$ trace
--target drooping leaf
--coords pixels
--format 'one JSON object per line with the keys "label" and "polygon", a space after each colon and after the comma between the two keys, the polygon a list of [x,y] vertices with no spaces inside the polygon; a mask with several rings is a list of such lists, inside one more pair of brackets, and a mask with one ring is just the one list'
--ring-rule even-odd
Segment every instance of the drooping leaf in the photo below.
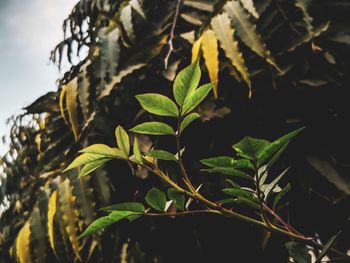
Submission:
{"label": "drooping leaf", "polygon": [[133,149],[133,153],[137,162],[141,164],[143,163],[143,160],[142,155],[140,151],[140,149],[137,137],[135,136],[134,140]]}
{"label": "drooping leaf", "polygon": [[42,220],[43,222],[44,218],[41,218],[40,210],[38,206],[39,205],[35,205],[32,211],[30,219],[30,243],[32,248],[35,245],[34,249],[32,249],[31,248],[32,259],[33,263],[46,263],[47,261],[47,248],[46,246],[47,242],[46,229],[42,224]]}
{"label": "drooping leaf", "polygon": [[57,193],[57,190],[55,190],[52,194],[49,200],[48,209],[47,222],[49,241],[50,245],[55,255],[56,255],[55,241],[54,236],[54,219],[56,212]]}
{"label": "drooping leaf", "polygon": [[90,225],[88,227],[78,238],[82,238],[92,234],[107,227],[112,224],[120,221],[133,215],[137,214],[137,213],[130,211],[113,211],[107,216],[101,217],[96,220]]}
{"label": "drooping leaf", "polygon": [[188,115],[182,120],[182,121],[180,125],[180,133],[184,131],[185,128],[195,120],[199,118],[201,116],[197,113],[192,113]]}
{"label": "drooping leaf", "polygon": [[23,226],[19,232],[17,236],[16,243],[16,253],[17,259],[19,263],[30,263],[32,262],[29,244],[30,246],[30,223],[28,220]]}
{"label": "drooping leaf", "polygon": [[206,67],[208,71],[210,80],[213,85],[214,85],[213,89],[215,97],[217,98],[218,94],[217,86],[218,88],[219,63],[218,56],[219,56],[217,39],[215,34],[213,30],[209,29],[208,29],[202,33],[202,43],[201,48],[202,46],[203,56],[205,61]]}
{"label": "drooping leaf", "polygon": [[77,99],[78,95],[77,88],[77,78],[72,79],[67,85],[66,92],[66,102],[69,119],[69,122],[75,138],[77,140],[79,135],[78,126],[78,106]]}
{"label": "drooping leaf", "polygon": [[118,147],[122,151],[124,158],[128,159],[130,151],[130,144],[129,137],[127,133],[122,126],[118,125],[115,131],[115,135]]}
{"label": "drooping leaf", "polygon": [[145,197],[146,202],[153,208],[158,211],[163,212],[165,208],[166,204],[166,197],[165,193],[154,187],[147,193],[147,194]]}
{"label": "drooping leaf", "polygon": [[179,114],[178,108],[174,102],[172,100],[165,96],[159,94],[153,93],[147,93],[149,94],[145,94],[137,95],[136,98],[139,102],[141,104],[142,108],[151,113],[162,116],[168,116],[177,117]]}
{"label": "drooping leaf", "polygon": [[252,0],[240,0],[240,1],[243,6],[250,14],[251,15],[257,19],[259,18],[259,15],[256,10],[254,5],[254,1]]}
{"label": "drooping leaf", "polygon": [[261,36],[258,32],[255,25],[250,18],[248,13],[237,0],[233,0],[228,2],[224,7],[224,9],[230,17],[233,25],[236,30],[239,36],[246,45],[260,56],[266,59],[266,61],[272,65],[277,69],[279,69],[275,61],[270,52],[267,48]]}
{"label": "drooping leaf", "polygon": [[262,153],[271,143],[267,141],[262,139],[258,139],[247,136],[240,141],[232,146],[235,151],[236,151],[238,155],[242,157],[253,161],[257,161],[259,157]]}
{"label": "drooping leaf", "polygon": [[186,98],[190,96],[194,91],[197,87],[199,83],[201,75],[201,73],[198,60],[196,61],[179,72],[175,79],[173,87],[173,91],[175,99],[179,106],[182,108]]}
{"label": "drooping leaf", "polygon": [[162,160],[177,161],[175,155],[167,151],[163,150],[152,150],[147,153],[147,156],[155,158]]}
{"label": "drooping leaf", "polygon": [[136,133],[152,135],[174,135],[175,133],[172,127],[164,123],[158,122],[146,122],[136,126],[129,130]]}
{"label": "drooping leaf", "polygon": [[224,50],[226,56],[241,75],[243,79],[247,84],[249,89],[249,98],[251,95],[251,83],[249,73],[242,54],[238,47],[238,43],[235,39],[234,33],[234,29],[230,25],[231,22],[229,16],[225,13],[216,16],[212,19],[211,24],[216,36],[220,43],[221,48]]}
{"label": "drooping leaf", "polygon": [[90,77],[88,74],[87,68],[91,65],[91,61],[90,60],[87,62],[82,66],[78,75],[78,96],[83,115],[85,120],[89,119],[90,111],[90,86],[91,84],[89,79]]}
{"label": "drooping leaf", "polygon": [[102,155],[106,157],[110,157],[113,158],[117,157],[121,157],[122,153],[120,149],[108,147],[110,146],[103,144],[94,144],[92,145],[87,147],[79,151],[81,153],[86,153]]}
{"label": "drooping leaf", "polygon": [[117,28],[109,32],[105,28],[99,32],[100,44],[101,50],[100,48],[101,70],[100,68],[101,74],[101,81],[104,82],[107,77],[110,79],[116,74],[119,66],[120,50],[120,32],[118,28]]}
{"label": "drooping leaf", "polygon": [[129,39],[133,42],[135,38],[134,30],[133,28],[132,9],[131,5],[127,5],[123,8],[122,9],[120,15],[120,19],[126,32]]}
{"label": "drooping leaf", "polygon": [[285,244],[285,245],[290,255],[296,263],[311,263],[311,256],[308,252],[306,245],[292,241]]}
{"label": "drooping leaf", "polygon": [[193,43],[192,48],[192,57],[191,62],[192,64],[196,62],[198,60],[201,46],[202,38],[203,37],[200,37]]}
{"label": "drooping leaf", "polygon": [[168,197],[172,200],[173,200],[177,209],[184,210],[185,202],[185,198],[184,194],[177,190],[178,189],[173,188],[169,188],[167,192]]}
{"label": "drooping leaf", "polygon": [[278,205],[281,200],[285,195],[291,188],[291,186],[289,183],[285,188],[281,189],[283,190],[277,194],[274,200],[273,204],[273,208],[274,210],[276,209]]}
{"label": "drooping leaf", "polygon": [[208,94],[213,87],[213,85],[212,83],[208,83],[201,86],[191,94],[185,99],[182,111],[182,115],[184,115],[190,112],[202,102]]}

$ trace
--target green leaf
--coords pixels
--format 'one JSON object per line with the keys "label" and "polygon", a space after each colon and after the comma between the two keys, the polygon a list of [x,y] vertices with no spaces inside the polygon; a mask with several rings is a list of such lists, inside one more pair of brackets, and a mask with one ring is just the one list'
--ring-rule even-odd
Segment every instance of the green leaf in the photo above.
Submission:
{"label": "green leaf", "polygon": [[163,160],[176,161],[177,161],[176,157],[171,153],[167,151],[163,150],[152,150],[148,152],[147,155],[148,156],[159,159]]}
{"label": "green leaf", "polygon": [[185,198],[184,194],[177,190],[178,189],[173,188],[169,188],[167,194],[170,199],[173,200],[177,209],[184,210],[185,202]]}
{"label": "green leaf", "polygon": [[122,152],[124,156],[124,158],[128,158],[129,156],[130,150],[130,146],[129,137],[127,133],[122,126],[117,126],[115,133],[116,138],[118,147],[119,147]]}
{"label": "green leaf", "polygon": [[244,158],[251,160],[256,161],[266,147],[270,145],[271,143],[267,141],[262,139],[258,139],[247,136],[248,137],[245,137],[240,141],[236,144],[232,146],[235,151],[236,151],[238,155]]}
{"label": "green leaf", "polygon": [[253,192],[242,189],[232,188],[225,188],[227,189],[223,189],[224,194],[225,193],[233,196],[245,198],[257,203],[257,197],[255,197]]}
{"label": "green leaf", "polygon": [[180,125],[180,133],[183,132],[184,129],[191,123],[195,120],[199,118],[201,116],[197,113],[192,113],[188,115],[182,120],[182,121]]}
{"label": "green leaf", "polygon": [[311,263],[311,256],[308,252],[306,245],[292,241],[285,244],[285,245],[288,250],[289,254],[293,259],[296,263]]}
{"label": "green leaf", "polygon": [[291,189],[291,185],[289,183],[285,188],[281,189],[283,190],[277,194],[274,200],[273,205],[273,210],[275,210],[275,209],[281,200],[287,192]]}
{"label": "green leaf", "polygon": [[173,87],[173,91],[175,99],[179,106],[182,108],[183,105],[186,98],[191,94],[192,94],[197,87],[199,83],[201,75],[201,73],[198,60],[192,64],[188,66],[179,72],[175,79]]}
{"label": "green leaf", "polygon": [[270,144],[264,149],[259,153],[258,160],[258,165],[259,167],[264,164],[272,158],[277,152],[279,155],[283,152],[278,153],[281,149],[285,149],[287,147],[283,147],[290,142],[290,140],[300,133],[304,128],[305,127],[301,128],[291,132],[276,140]]}
{"label": "green leaf", "polygon": [[264,197],[265,201],[267,200],[270,194],[274,189],[277,185],[278,183],[281,179],[286,173],[289,169],[288,167],[286,170],[285,170],[278,176],[269,184],[267,186],[264,192]]}
{"label": "green leaf", "polygon": [[112,159],[110,158],[104,158],[86,164],[80,171],[79,176],[85,176],[91,173],[97,169],[110,160]]}
{"label": "green leaf", "polygon": [[163,212],[165,208],[166,204],[166,197],[165,193],[154,187],[147,193],[147,194],[145,197],[146,202],[153,208],[158,211],[159,211]]}
{"label": "green leaf", "polygon": [[214,87],[212,83],[208,83],[203,85],[196,90],[185,99],[184,104],[182,110],[182,115],[184,115],[190,112],[202,102],[208,94],[213,87]]}
{"label": "green leaf", "polygon": [[120,149],[114,148],[112,148],[104,144],[96,144],[89,146],[79,151],[81,153],[86,153],[103,155],[106,157],[119,157],[123,156],[123,155]]}
{"label": "green leaf", "polygon": [[177,106],[176,105],[172,100],[165,96],[159,94],[153,93],[147,93],[149,94],[145,94],[137,95],[136,98],[140,103],[143,108],[144,109],[150,113],[162,116],[169,116],[176,117],[179,115],[179,111]]}
{"label": "green leaf", "polygon": [[242,197],[238,197],[236,200],[237,203],[242,203],[247,205],[255,209],[260,209],[260,208],[259,204],[249,199]]}
{"label": "green leaf", "polygon": [[342,232],[338,232],[337,234],[330,238],[323,248],[321,252],[318,256],[315,262],[316,263],[322,262],[321,261],[322,259],[326,254],[333,244],[336,239],[340,234]]}
{"label": "green leaf", "polygon": [[249,180],[253,180],[253,178],[245,173],[236,169],[229,167],[213,167],[215,168],[205,169],[203,170],[206,171],[210,173],[218,173],[226,175],[234,176],[244,178]]}
{"label": "green leaf", "polygon": [[92,162],[102,159],[105,159],[106,157],[105,155],[88,153],[84,153],[76,158],[63,172],[65,172],[72,169],[89,163]]}
{"label": "green leaf", "polygon": [[78,237],[81,238],[90,235],[94,233],[107,227],[112,224],[122,220],[130,216],[137,214],[137,213],[130,211],[112,211],[108,216],[100,217],[87,227],[87,229]]}
{"label": "green leaf", "polygon": [[164,123],[160,122],[147,122],[140,124],[131,129],[130,131],[137,133],[143,134],[154,135],[174,135],[175,133],[172,127]]}
{"label": "green leaf", "polygon": [[122,203],[116,204],[101,208],[100,210],[108,212],[117,211],[124,211],[141,212],[145,212],[145,208],[143,204],[142,203],[134,202],[125,202],[127,203]]}
{"label": "green leaf", "polygon": [[142,154],[141,154],[139,146],[137,137],[135,137],[134,140],[133,149],[133,153],[137,162],[142,164],[143,162]]}
{"label": "green leaf", "polygon": [[212,168],[219,167],[223,167],[239,169],[245,168],[249,169],[253,168],[253,167],[250,161],[245,159],[235,160],[234,158],[226,156],[217,156],[219,157],[214,157],[206,159],[201,160],[202,163],[210,167],[214,167]]}

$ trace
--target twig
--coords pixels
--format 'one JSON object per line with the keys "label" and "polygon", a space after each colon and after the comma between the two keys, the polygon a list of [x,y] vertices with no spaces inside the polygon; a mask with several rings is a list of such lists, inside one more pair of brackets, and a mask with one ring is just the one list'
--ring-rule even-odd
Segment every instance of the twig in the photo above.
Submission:
{"label": "twig", "polygon": [[183,0],[178,0],[177,3],[176,8],[172,25],[170,33],[168,42],[169,48],[169,49],[165,57],[164,62],[165,69],[167,69],[169,60],[171,54],[174,50],[173,43],[174,33],[178,17],[180,8],[180,6]]}

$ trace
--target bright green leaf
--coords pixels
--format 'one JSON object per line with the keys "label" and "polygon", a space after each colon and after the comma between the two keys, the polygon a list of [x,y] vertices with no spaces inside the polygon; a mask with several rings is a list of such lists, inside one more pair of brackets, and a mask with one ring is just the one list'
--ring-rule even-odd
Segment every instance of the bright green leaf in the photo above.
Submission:
{"label": "bright green leaf", "polygon": [[177,209],[184,210],[185,201],[185,197],[183,193],[174,188],[169,188],[167,194],[169,198],[175,202],[175,205]]}
{"label": "bright green leaf", "polygon": [[117,139],[117,144],[120,149],[124,155],[124,158],[128,158],[129,156],[130,150],[130,146],[129,137],[127,133],[122,126],[118,126],[115,131],[116,141]]}
{"label": "bright green leaf", "polygon": [[182,121],[180,125],[180,133],[183,132],[184,129],[191,123],[195,120],[199,118],[201,116],[197,113],[192,113],[188,115],[182,120]]}
{"label": "bright green leaf", "polygon": [[208,83],[201,86],[191,94],[185,99],[182,111],[182,115],[184,115],[190,112],[202,102],[208,94],[213,87],[214,87],[212,83]]}
{"label": "bright green leaf", "polygon": [[177,106],[176,105],[172,100],[165,96],[159,94],[153,93],[147,93],[149,94],[145,94],[137,95],[136,98],[140,103],[142,107],[142,108],[151,113],[154,114],[162,116],[169,116],[176,117],[179,115],[179,111]]}
{"label": "bright green leaf", "polygon": [[163,212],[165,208],[166,204],[166,197],[165,193],[154,187],[147,193],[147,194],[145,197],[146,202],[153,208],[158,211],[159,211]]}
{"label": "bright green leaf", "polygon": [[120,149],[114,148],[112,148],[104,144],[95,144],[90,146],[89,146],[79,151],[81,153],[86,153],[103,155],[106,157],[120,157],[123,155]]}
{"label": "bright green leaf", "polygon": [[199,83],[201,75],[201,73],[198,60],[192,64],[188,66],[179,72],[179,73],[176,77],[174,82],[173,89],[175,99],[179,106],[182,108],[183,105],[185,100],[188,96],[192,94],[197,87]]}
{"label": "bright green leaf", "polygon": [[88,163],[80,170],[79,176],[85,176],[91,173],[97,169],[110,160],[112,159],[110,158],[102,158],[104,159],[99,159],[95,161]]}
{"label": "bright green leaf", "polygon": [[291,242],[286,243],[285,245],[288,250],[289,254],[293,259],[296,263],[311,263],[311,256],[308,252],[308,249],[305,244],[303,244],[291,241]]}
{"label": "bright green leaf", "polygon": [[141,154],[139,146],[137,137],[135,137],[134,140],[133,149],[133,153],[135,158],[137,162],[142,164],[143,162],[142,154]]}
{"label": "bright green leaf", "polygon": [[65,172],[72,169],[89,163],[92,162],[102,159],[105,159],[106,157],[105,155],[88,153],[84,153],[76,158],[63,172]]}
{"label": "bright green leaf", "polygon": [[162,160],[177,161],[176,157],[171,153],[167,151],[163,150],[152,150],[147,153],[147,156],[155,158]]}
{"label": "bright green leaf", "polygon": [[172,127],[164,123],[158,122],[147,122],[140,124],[131,129],[130,131],[137,133],[143,134],[154,135],[174,135],[175,133]]}
{"label": "bright green leaf", "polygon": [[270,142],[267,141],[262,139],[258,139],[247,136],[240,141],[236,144],[232,146],[235,151],[236,151],[238,155],[244,158],[255,161],[259,158],[258,157],[266,147],[270,145]]}

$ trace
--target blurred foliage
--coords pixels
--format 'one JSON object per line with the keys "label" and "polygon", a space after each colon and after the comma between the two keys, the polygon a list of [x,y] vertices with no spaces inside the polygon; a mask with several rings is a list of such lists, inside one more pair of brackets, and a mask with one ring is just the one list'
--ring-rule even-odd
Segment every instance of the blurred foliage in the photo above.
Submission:
{"label": "blurred foliage", "polygon": [[[112,203],[135,200],[157,182],[140,168],[133,176],[126,164],[114,161],[86,177],[78,178],[76,173],[61,173],[82,147],[95,143],[115,144],[114,128],[120,124],[129,129],[136,123],[154,118],[140,108],[133,95],[148,92],[171,94],[171,86],[178,69],[190,64],[191,58],[200,57],[205,79],[216,82],[215,92],[197,109],[201,120],[189,128],[183,135],[186,151],[184,159],[194,182],[204,182],[203,191],[215,197],[224,181],[199,173],[200,165],[197,160],[216,155],[226,155],[231,145],[246,135],[263,138],[273,139],[303,124],[308,128],[292,145],[288,153],[278,162],[293,164],[287,178],[296,186],[288,194],[289,204],[282,211],[297,228],[310,235],[317,235],[324,244],[338,229],[344,229],[337,239],[338,246],[345,251],[349,248],[349,226],[343,219],[348,217],[350,185],[348,176],[350,161],[347,153],[350,145],[348,89],[350,82],[350,29],[347,20],[350,4],[347,0],[320,0],[202,1],[80,0],[64,23],[65,38],[52,52],[51,58],[59,67],[66,59],[72,66],[59,81],[57,91],[46,94],[25,108],[26,113],[12,119],[8,153],[1,160],[1,184],[0,195],[3,211],[0,220],[0,262],[48,262],[81,260],[85,262],[150,262],[225,261],[229,258],[244,259],[244,262],[287,262],[287,253],[280,236],[269,238],[269,234],[248,226],[214,217],[206,218],[196,216],[175,221],[168,219],[143,219],[132,225],[116,224],[106,232],[85,240],[76,238],[101,212],[97,209]],[[153,145],[169,148],[176,147],[166,138],[154,140],[143,135],[139,139],[141,148],[148,149]],[[79,58],[84,50],[88,51],[85,58]]]}

